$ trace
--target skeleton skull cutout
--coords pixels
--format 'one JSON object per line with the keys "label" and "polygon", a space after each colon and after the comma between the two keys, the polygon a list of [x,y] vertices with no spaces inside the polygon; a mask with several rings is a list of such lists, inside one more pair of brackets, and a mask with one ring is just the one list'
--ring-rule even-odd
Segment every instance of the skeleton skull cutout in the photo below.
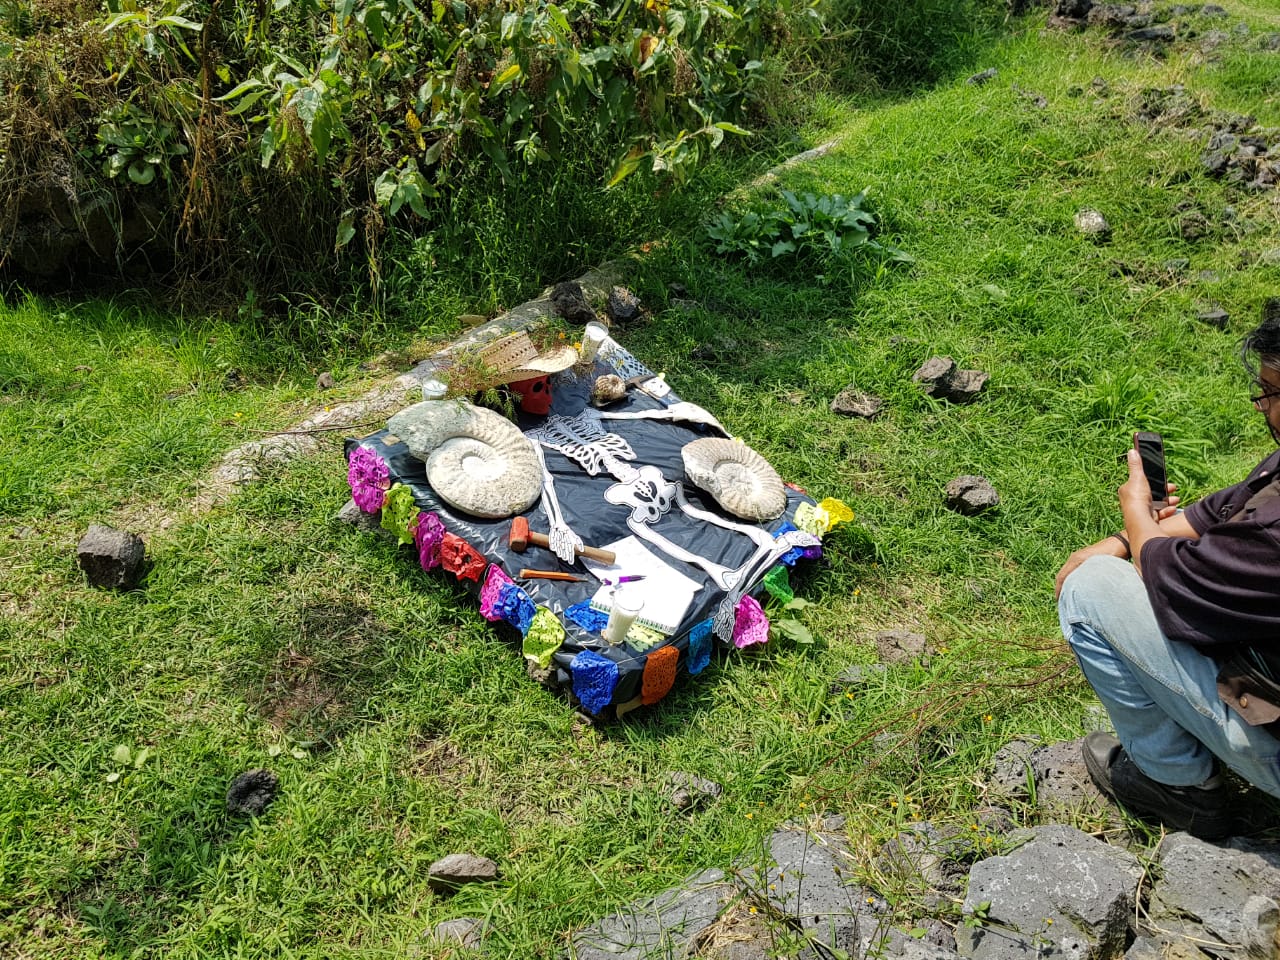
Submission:
{"label": "skeleton skull cutout", "polygon": [[519,408],[525,413],[542,416],[549,414],[552,403],[552,395],[549,375],[511,383],[510,388],[519,398]]}

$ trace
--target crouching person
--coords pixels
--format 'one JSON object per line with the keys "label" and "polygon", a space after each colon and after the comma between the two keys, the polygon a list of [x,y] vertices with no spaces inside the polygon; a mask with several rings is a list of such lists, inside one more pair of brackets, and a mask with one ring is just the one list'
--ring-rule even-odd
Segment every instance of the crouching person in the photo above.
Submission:
{"label": "crouching person", "polygon": [[[1085,676],[1107,709],[1117,735],[1093,733],[1084,740],[1084,761],[1097,787],[1131,812],[1208,839],[1225,835],[1234,827],[1220,770],[1222,764],[1262,791],[1280,798],[1280,450],[1269,455],[1241,482],[1203,498],[1179,514],[1171,505],[1154,515],[1150,490],[1136,450],[1128,451],[1129,478],[1117,491],[1125,530],[1072,554],[1057,576],[1056,588],[1061,626]],[[1280,444],[1280,316],[1270,315],[1243,340],[1242,356],[1257,386],[1251,401],[1265,417],[1272,436]]]}

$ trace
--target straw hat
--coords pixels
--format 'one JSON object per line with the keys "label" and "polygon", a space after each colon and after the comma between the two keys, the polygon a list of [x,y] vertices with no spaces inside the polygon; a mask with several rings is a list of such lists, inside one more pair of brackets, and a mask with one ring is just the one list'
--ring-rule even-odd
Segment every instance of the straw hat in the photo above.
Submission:
{"label": "straw hat", "polygon": [[578,358],[577,350],[569,344],[550,347],[540,352],[526,332],[521,331],[494,341],[479,352],[478,358],[482,371],[475,384],[469,384],[474,390],[482,390],[499,385],[531,379],[560,372],[574,365]]}

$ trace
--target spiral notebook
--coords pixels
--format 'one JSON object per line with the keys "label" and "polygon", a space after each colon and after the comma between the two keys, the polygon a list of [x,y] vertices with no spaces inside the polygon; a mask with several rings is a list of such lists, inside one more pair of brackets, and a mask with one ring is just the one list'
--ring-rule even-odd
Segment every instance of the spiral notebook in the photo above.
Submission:
{"label": "spiral notebook", "polygon": [[[624,584],[629,594],[644,603],[636,622],[669,636],[675,633],[684,619],[700,585],[675,569],[647,548],[633,535],[603,547],[617,554],[615,564],[608,565],[583,557],[583,565],[597,578],[615,580],[622,576],[645,576],[644,580]],[[602,584],[590,601],[591,609],[607,614],[611,611],[613,586]]]}

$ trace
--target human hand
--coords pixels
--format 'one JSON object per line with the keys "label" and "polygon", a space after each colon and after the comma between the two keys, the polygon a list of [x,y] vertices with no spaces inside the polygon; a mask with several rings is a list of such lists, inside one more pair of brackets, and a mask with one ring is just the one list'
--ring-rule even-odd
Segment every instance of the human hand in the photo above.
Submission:
{"label": "human hand", "polygon": [[1117,491],[1122,514],[1128,515],[1126,508],[1135,510],[1139,510],[1159,521],[1174,515],[1180,498],[1173,494],[1179,488],[1173,483],[1166,483],[1166,492],[1165,505],[1158,510],[1154,509],[1149,482],[1142,467],[1141,458],[1136,449],[1131,448],[1127,453],[1127,463],[1130,475]]}
{"label": "human hand", "polygon": [[1113,556],[1123,559],[1127,559],[1128,551],[1124,544],[1117,538],[1110,536],[1098,542],[1073,552],[1057,574],[1055,581],[1054,597],[1056,601],[1060,596],[1064,582],[1068,576],[1086,560],[1093,556]]}

